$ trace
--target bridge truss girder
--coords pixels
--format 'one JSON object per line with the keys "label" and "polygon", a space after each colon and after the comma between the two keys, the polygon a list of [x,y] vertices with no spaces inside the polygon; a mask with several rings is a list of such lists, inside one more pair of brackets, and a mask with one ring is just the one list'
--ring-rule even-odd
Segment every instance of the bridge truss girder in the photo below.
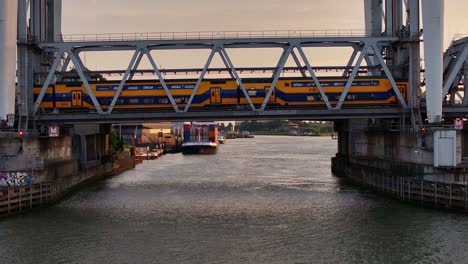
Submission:
{"label": "bridge truss girder", "polygon": [[468,37],[455,40],[444,55],[444,83],[442,93],[445,97],[444,102],[445,105],[457,105],[461,104],[464,106],[468,106],[468,97],[466,93],[468,86],[467,79],[468,81]]}
{"label": "bridge truss girder", "polygon": [[[310,78],[315,84],[320,93],[328,111],[348,111],[342,108],[348,93],[364,61],[368,64],[373,63],[380,66],[390,82],[402,109],[407,109],[408,105],[401,94],[391,71],[382,55],[384,48],[395,44],[400,39],[393,37],[321,37],[317,38],[280,38],[264,39],[186,40],[105,41],[89,42],[67,42],[39,43],[38,46],[46,52],[55,54],[54,62],[50,68],[39,95],[34,105],[34,114],[39,115],[39,107],[49,85],[54,83],[60,75],[64,73],[70,62],[74,64],[77,72],[83,83],[99,115],[111,115],[126,82],[134,78],[134,72],[138,67],[143,57],[147,57],[167,96],[173,107],[175,113],[189,113],[191,105],[201,83],[204,78],[215,55],[218,54],[229,72],[232,79],[236,80],[253,112],[266,112],[268,104],[278,81],[288,59],[292,57],[299,69],[305,68],[305,71],[301,70],[301,76]],[[195,50],[197,49],[211,50],[210,54],[194,88],[188,102],[183,109],[179,109],[151,52],[155,50]],[[273,81],[261,106],[257,108],[252,102],[239,74],[228,53],[228,49],[251,49],[254,48],[279,48],[284,49],[279,59],[272,77]],[[79,53],[91,51],[134,51],[131,59],[110,105],[106,112],[101,106],[90,86],[86,75],[85,66],[80,58]],[[353,52],[342,76],[349,78],[337,104],[332,105],[317,77],[304,51],[307,47],[351,47]],[[347,68],[352,68],[352,72],[348,72]],[[304,67],[299,59],[303,61]],[[373,58],[369,58],[371,53]],[[63,59],[63,64],[59,67]]]}

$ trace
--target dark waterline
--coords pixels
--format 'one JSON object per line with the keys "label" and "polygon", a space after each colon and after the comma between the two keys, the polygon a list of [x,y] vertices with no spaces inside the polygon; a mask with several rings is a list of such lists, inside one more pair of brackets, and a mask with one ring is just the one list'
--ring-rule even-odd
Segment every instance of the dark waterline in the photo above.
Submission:
{"label": "dark waterline", "polygon": [[216,155],[200,156],[167,155],[157,160],[147,162],[132,170],[81,191],[61,203],[45,209],[0,221],[0,263],[309,263],[468,263],[468,221],[467,216],[407,205],[351,186],[330,174],[330,158],[336,153],[336,142],[328,138],[272,137],[258,137],[254,139],[229,140]]}

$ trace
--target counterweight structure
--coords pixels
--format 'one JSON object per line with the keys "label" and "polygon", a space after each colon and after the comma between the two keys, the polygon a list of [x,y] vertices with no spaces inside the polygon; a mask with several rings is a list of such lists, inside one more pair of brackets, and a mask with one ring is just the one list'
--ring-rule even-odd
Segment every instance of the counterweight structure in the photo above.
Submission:
{"label": "counterweight structure", "polygon": [[15,113],[15,89],[16,67],[16,47],[17,25],[17,2],[9,0],[0,0],[0,121],[7,119],[7,116]]}

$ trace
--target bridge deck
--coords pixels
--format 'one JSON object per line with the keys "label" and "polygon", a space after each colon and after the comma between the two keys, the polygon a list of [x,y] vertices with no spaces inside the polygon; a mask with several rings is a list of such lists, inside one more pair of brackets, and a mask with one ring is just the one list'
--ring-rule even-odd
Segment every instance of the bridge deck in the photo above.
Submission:
{"label": "bridge deck", "polygon": [[340,111],[332,111],[325,109],[301,109],[279,110],[253,111],[232,111],[227,110],[209,111],[172,112],[113,112],[112,114],[106,115],[85,112],[81,113],[47,114],[37,115],[37,121],[64,123],[108,123],[131,122],[156,121],[192,121],[211,120],[215,121],[220,120],[256,120],[287,119],[310,120],[333,120],[359,118],[398,118],[404,115],[409,114],[409,110],[392,107],[368,107],[366,108],[354,108],[344,109]]}

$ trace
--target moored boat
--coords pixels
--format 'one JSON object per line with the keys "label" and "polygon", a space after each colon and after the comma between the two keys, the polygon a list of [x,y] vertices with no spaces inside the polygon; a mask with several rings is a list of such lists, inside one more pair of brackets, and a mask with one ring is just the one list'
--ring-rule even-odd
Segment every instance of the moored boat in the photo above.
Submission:
{"label": "moored boat", "polygon": [[182,144],[182,154],[214,154],[217,152],[218,144],[218,124],[214,122],[194,122],[190,123],[184,123],[184,141]]}

